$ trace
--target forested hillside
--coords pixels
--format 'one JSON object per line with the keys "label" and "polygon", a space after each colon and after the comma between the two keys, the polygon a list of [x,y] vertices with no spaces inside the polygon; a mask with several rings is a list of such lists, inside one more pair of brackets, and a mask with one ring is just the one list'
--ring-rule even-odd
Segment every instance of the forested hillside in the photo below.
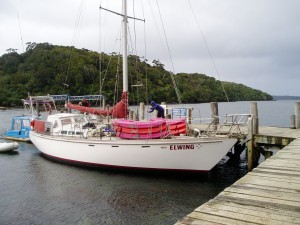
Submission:
{"label": "forested hillside", "polygon": [[[35,95],[58,94],[83,95],[102,93],[111,102],[118,101],[122,90],[122,58],[115,53],[107,54],[102,54],[84,49],[76,49],[72,47],[55,46],[48,43],[27,43],[26,53],[19,54],[13,49],[8,49],[8,53],[0,57],[0,106],[12,106],[21,105],[21,99],[26,98],[28,94]],[[263,100],[272,100],[272,96],[264,92],[247,87],[241,84],[237,84],[228,82],[221,82],[212,77],[207,76],[203,74],[193,74],[179,73],[174,76],[183,103],[198,103],[215,101],[219,102],[223,101],[227,101],[223,86],[230,101]],[[137,56],[130,55],[128,60],[130,101],[131,105],[142,101],[147,102],[152,99],[158,102],[178,103],[178,101],[171,77],[171,73],[165,70],[163,64],[158,60],[154,60],[151,63]]]}

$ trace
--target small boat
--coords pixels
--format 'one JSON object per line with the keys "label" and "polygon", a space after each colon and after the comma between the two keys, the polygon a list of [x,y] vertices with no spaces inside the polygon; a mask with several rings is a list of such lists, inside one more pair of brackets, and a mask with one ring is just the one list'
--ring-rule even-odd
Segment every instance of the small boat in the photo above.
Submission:
{"label": "small boat", "polygon": [[31,129],[30,125],[31,117],[32,116],[13,116],[12,118],[11,125],[10,129],[4,133],[3,138],[6,139],[10,140],[19,141],[30,142],[29,133]]}
{"label": "small boat", "polygon": [[34,119],[41,118],[40,113],[42,111],[48,112],[45,114],[51,114],[52,111],[56,110],[56,106],[55,106],[53,97],[51,96],[30,96],[26,99],[22,99],[25,111],[30,115],[23,115],[13,116],[11,121],[11,125],[9,129],[3,134],[3,138],[9,140],[28,142],[32,142],[30,140],[29,133],[31,129],[31,121]]}
{"label": "small boat", "polygon": [[17,142],[14,142],[10,143],[0,143],[0,153],[10,152],[15,150],[19,148],[19,144]]}

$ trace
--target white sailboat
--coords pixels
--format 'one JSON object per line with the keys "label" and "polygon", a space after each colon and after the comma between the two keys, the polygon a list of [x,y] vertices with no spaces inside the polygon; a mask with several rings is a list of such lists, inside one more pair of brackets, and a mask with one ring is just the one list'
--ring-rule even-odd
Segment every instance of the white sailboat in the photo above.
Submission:
{"label": "white sailboat", "polygon": [[[41,121],[34,121],[34,125],[33,129],[30,133],[30,138],[32,142],[45,156],[65,162],[96,167],[112,167],[147,170],[164,170],[185,171],[206,172],[212,169],[226,154],[234,145],[238,140],[227,136],[219,137],[198,137],[188,136],[186,131],[184,135],[175,136],[167,132],[170,126],[165,122],[160,123],[154,121],[156,128],[167,127],[163,134],[158,138],[154,138],[150,135],[142,139],[137,135],[130,138],[123,138],[119,135],[111,135],[118,131],[113,132],[109,131],[98,136],[91,134],[98,129],[85,128],[83,124],[77,119],[77,123],[72,125],[71,122],[79,115],[63,113],[47,117],[49,122]],[[123,96],[125,96],[120,103],[127,107],[128,102],[127,45],[127,23],[126,0],[123,0],[123,11],[121,15],[123,19]],[[131,132],[145,132],[141,130],[148,123],[148,130],[154,130],[149,122],[138,122],[122,120],[126,124],[132,124]],[[70,124],[67,124],[69,120]]]}

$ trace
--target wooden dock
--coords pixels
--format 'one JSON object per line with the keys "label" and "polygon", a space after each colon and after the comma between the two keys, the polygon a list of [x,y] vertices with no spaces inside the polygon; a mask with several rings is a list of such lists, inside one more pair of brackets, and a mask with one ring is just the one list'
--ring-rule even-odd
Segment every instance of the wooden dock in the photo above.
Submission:
{"label": "wooden dock", "polygon": [[176,223],[176,225],[198,225],[202,224],[206,225],[213,224],[276,224],[280,225],[285,224],[300,224],[300,129],[261,127],[257,137],[261,143],[265,142],[271,144],[274,140],[277,145],[280,140],[289,139],[290,141],[283,144],[285,147],[271,157],[266,160],[242,178],[226,189],[213,199],[197,208],[191,213]]}

